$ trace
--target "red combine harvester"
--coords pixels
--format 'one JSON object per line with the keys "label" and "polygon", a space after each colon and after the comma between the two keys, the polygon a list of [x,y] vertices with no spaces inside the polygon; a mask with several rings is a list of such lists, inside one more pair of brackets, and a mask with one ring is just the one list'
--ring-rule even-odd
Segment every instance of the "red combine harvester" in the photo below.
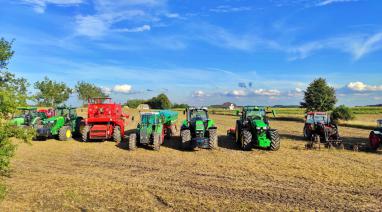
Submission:
{"label": "red combine harvester", "polygon": [[84,120],[85,126],[82,131],[82,141],[86,142],[90,140],[108,140],[112,139],[116,142],[121,142],[124,137],[125,128],[125,124],[127,124],[127,120],[129,116],[123,113],[121,104],[112,103],[111,98],[93,98],[88,100],[88,118]]}

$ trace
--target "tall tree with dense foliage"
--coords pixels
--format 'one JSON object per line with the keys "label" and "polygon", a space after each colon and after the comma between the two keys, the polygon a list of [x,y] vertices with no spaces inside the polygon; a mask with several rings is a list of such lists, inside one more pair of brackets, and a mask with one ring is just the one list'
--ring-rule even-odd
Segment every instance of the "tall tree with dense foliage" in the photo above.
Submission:
{"label": "tall tree with dense foliage", "polygon": [[107,97],[107,94],[104,93],[101,88],[93,84],[82,81],[78,81],[75,87],[75,91],[77,94],[79,99],[83,101],[83,103],[85,103],[89,100],[87,99],[98,97]]}
{"label": "tall tree with dense foliage", "polygon": [[[3,120],[7,118],[11,114],[15,111],[18,106],[26,105],[27,95],[27,89],[28,83],[25,79],[21,78],[16,78],[14,74],[6,71],[8,63],[15,52],[12,49],[12,42],[8,42],[2,38],[0,40],[0,174],[4,174],[8,172],[9,169],[10,159],[14,154],[16,146],[9,138],[14,137],[19,138],[25,141],[30,140],[33,135],[33,133],[29,130],[21,128],[17,128],[8,126]],[[0,190],[0,196],[4,195]],[[1,189],[5,187],[0,185]]]}
{"label": "tall tree with dense foliage", "polygon": [[335,93],[335,89],[327,84],[326,80],[322,78],[318,78],[311,83],[310,84],[307,89],[304,93],[304,102],[300,103],[302,107],[306,108],[307,111],[328,111],[333,110],[334,107],[337,101],[336,95]]}
{"label": "tall tree with dense foliage", "polygon": [[34,84],[34,88],[38,90],[38,92],[35,96],[35,99],[39,106],[48,106],[50,107],[58,105],[63,103],[67,100],[68,100],[71,93],[73,92],[71,88],[69,88],[66,84],[62,82],[58,82],[51,80],[47,77],[45,77],[43,81],[38,81]]}
{"label": "tall tree with dense foliage", "polygon": [[164,93],[160,94],[156,97],[154,97],[146,102],[150,107],[150,108],[155,109],[170,109],[172,105],[169,99]]}

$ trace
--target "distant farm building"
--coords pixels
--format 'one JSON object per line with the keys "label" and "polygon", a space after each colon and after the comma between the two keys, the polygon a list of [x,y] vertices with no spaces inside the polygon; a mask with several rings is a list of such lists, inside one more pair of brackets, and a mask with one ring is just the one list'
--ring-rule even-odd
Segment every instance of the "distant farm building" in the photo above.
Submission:
{"label": "distant farm building", "polygon": [[150,110],[150,108],[148,104],[141,104],[139,105],[138,105],[137,109],[142,110]]}

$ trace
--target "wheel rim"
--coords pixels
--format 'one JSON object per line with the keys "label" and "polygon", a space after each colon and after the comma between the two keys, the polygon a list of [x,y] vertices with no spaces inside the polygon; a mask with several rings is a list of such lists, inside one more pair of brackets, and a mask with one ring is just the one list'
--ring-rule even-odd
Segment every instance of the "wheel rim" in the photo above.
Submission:
{"label": "wheel rim", "polygon": [[68,130],[66,132],[66,137],[69,138],[71,137],[71,132],[72,131]]}
{"label": "wheel rim", "polygon": [[378,148],[380,143],[380,139],[377,135],[373,134],[370,136],[370,143],[373,148]]}

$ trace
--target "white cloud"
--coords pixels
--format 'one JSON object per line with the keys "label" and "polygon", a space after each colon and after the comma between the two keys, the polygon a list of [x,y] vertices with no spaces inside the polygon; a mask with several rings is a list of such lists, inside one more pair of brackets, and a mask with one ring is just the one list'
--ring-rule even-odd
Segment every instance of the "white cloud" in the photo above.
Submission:
{"label": "white cloud", "polygon": [[237,89],[233,90],[229,92],[226,93],[226,95],[230,96],[239,97],[243,97],[248,95],[248,93],[244,90],[235,90]]}
{"label": "white cloud", "polygon": [[359,0],[322,0],[321,2],[317,3],[317,6],[325,6],[335,3],[340,3],[351,2],[355,2]]}
{"label": "white cloud", "polygon": [[101,87],[102,92],[106,94],[106,95],[110,95],[112,91],[113,90],[108,87]]}
{"label": "white cloud", "polygon": [[[158,22],[162,16],[168,16],[175,17],[176,13],[168,13],[166,9],[167,1],[165,0],[128,0],[130,1],[122,0],[94,0],[94,14],[85,16],[81,15],[77,16],[77,27],[76,32],[81,35],[92,37],[99,37],[111,31],[116,32],[138,32],[149,31],[152,27],[147,23]],[[121,28],[113,29],[111,28],[117,24],[121,26],[135,24],[140,24],[140,27],[132,28]]]}
{"label": "white cloud", "polygon": [[359,60],[366,55],[371,53],[382,49],[382,32],[380,32],[370,35],[354,35],[344,36],[310,42],[300,45],[288,48],[287,50],[292,56],[288,59],[292,60],[303,59],[309,56],[314,52],[324,49],[330,49],[339,50],[343,52],[351,54],[355,60]]}
{"label": "white cloud", "polygon": [[139,27],[131,28],[129,28],[118,29],[115,31],[124,32],[140,32],[149,31],[151,30],[151,26],[146,24]]}
{"label": "white cloud", "polygon": [[201,90],[196,90],[198,91],[194,91],[192,95],[194,97],[200,97],[198,98],[203,97],[209,96],[205,93],[205,92]]}
{"label": "white cloud", "polygon": [[223,13],[238,12],[249,11],[253,9],[250,7],[234,7],[227,5],[221,5],[217,7],[209,10],[212,12],[219,13]]}
{"label": "white cloud", "polygon": [[82,0],[23,0],[24,3],[32,6],[35,12],[40,13],[44,13],[46,9],[47,5],[52,4],[50,5],[63,6],[74,6],[82,3],[84,1]]}
{"label": "white cloud", "polygon": [[280,95],[281,92],[279,90],[273,89],[268,90],[266,89],[257,89],[259,90],[255,90],[254,93],[258,95],[265,96],[276,96]]}
{"label": "white cloud", "polygon": [[287,96],[292,97],[302,97],[304,93],[304,90],[300,88],[296,88],[293,90],[288,92],[287,95]]}
{"label": "white cloud", "polygon": [[130,93],[132,90],[132,86],[127,84],[123,84],[121,85],[115,85],[113,88],[113,92],[120,93]]}
{"label": "white cloud", "polygon": [[350,82],[347,86],[347,88],[353,91],[363,92],[364,91],[382,91],[382,85],[377,86],[375,85],[368,85],[362,82],[358,81],[356,82]]}

